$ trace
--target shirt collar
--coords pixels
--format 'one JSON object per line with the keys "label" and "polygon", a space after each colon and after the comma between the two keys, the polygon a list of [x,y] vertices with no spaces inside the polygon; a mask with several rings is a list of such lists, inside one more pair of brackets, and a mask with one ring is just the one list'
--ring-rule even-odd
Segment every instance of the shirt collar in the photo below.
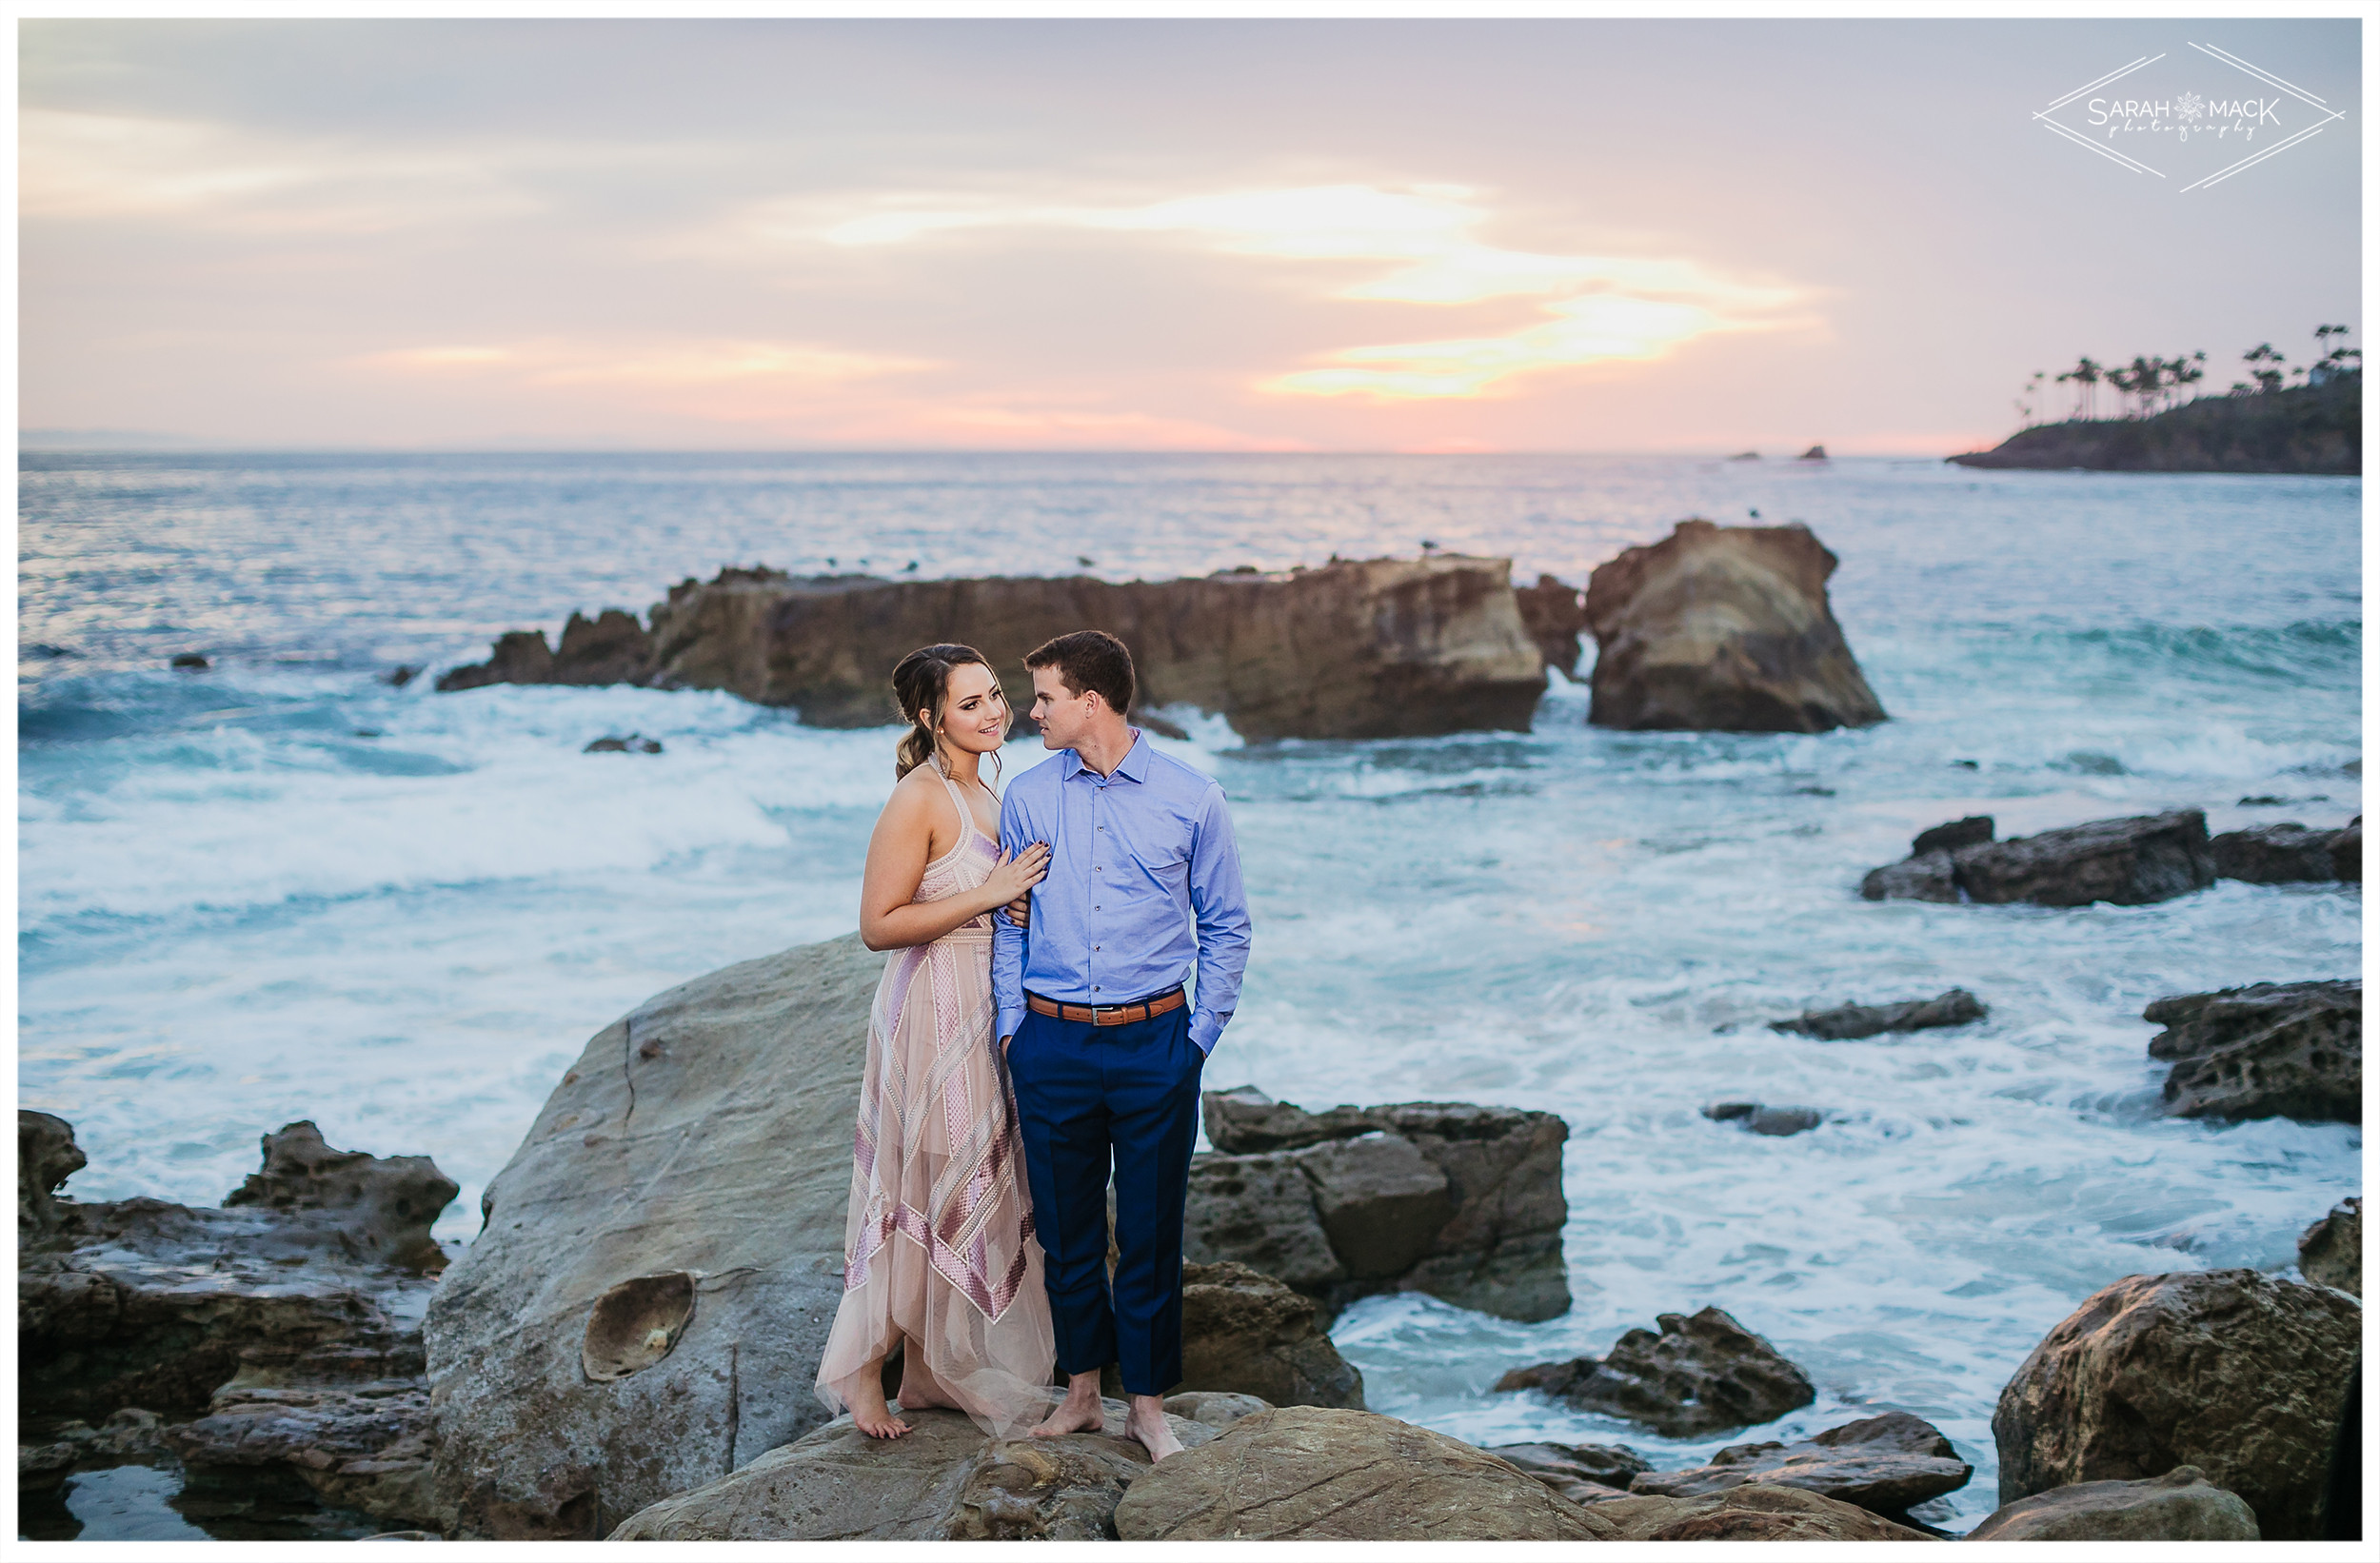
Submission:
{"label": "shirt collar", "polygon": [[[1137,782],[1144,782],[1147,773],[1149,749],[1143,732],[1133,728],[1134,742],[1111,777],[1122,777]],[[1070,781],[1076,776],[1089,770],[1082,761],[1079,751],[1069,748],[1063,752],[1061,781]]]}

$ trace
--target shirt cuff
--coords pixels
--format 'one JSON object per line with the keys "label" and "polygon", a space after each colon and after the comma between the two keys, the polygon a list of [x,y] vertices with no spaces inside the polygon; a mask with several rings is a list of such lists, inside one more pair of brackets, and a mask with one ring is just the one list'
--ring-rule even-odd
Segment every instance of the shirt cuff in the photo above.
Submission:
{"label": "shirt cuff", "polygon": [[1199,1046],[1202,1054],[1211,1055],[1219,1041],[1222,1030],[1230,1017],[1201,1010],[1194,1014],[1189,1029],[1190,1039]]}
{"label": "shirt cuff", "polygon": [[1021,1004],[1013,1008],[1001,1007],[998,1012],[995,1040],[1012,1038],[1020,1027],[1025,1008]]}

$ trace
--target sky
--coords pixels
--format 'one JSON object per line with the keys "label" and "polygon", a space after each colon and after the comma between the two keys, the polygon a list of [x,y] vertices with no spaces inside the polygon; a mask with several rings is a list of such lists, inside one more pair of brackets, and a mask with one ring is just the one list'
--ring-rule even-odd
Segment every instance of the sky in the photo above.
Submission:
{"label": "sky", "polygon": [[[2304,363],[2316,324],[2360,324],[2360,22],[2192,21],[864,22],[29,21],[20,24],[20,426],[33,443],[426,448],[1469,450],[1950,453],[2003,439],[2033,370],[2203,349],[2214,390],[2260,341]],[[2146,102],[2266,100],[2260,144],[2176,143],[2172,113],[2122,140],[2083,121],[2092,101],[2140,92]],[[2216,183],[2193,181],[2314,127],[2326,110],[2345,117]],[[2138,60],[2133,72],[2067,104],[2048,129],[2035,112]],[[2071,410],[2054,386],[2035,412]]]}

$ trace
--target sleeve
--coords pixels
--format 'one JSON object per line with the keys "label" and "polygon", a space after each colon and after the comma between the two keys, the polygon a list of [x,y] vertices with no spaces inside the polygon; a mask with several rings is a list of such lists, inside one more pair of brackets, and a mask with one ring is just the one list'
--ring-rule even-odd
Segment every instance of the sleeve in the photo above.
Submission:
{"label": "sleeve", "polygon": [[[1021,980],[1030,929],[1017,927],[1002,909],[995,909],[992,915],[994,933],[992,962],[992,990],[997,1012],[996,1038],[1002,1040],[1015,1035],[1025,1010]],[[1016,788],[1012,788],[1002,802],[1000,826],[1000,845],[1005,855],[1012,858],[1032,840]]]}
{"label": "sleeve", "polygon": [[1251,930],[1236,838],[1220,784],[1206,791],[1196,824],[1188,886],[1198,932],[1196,1007],[1190,1024],[1190,1038],[1210,1056],[1234,1013],[1250,947]]}

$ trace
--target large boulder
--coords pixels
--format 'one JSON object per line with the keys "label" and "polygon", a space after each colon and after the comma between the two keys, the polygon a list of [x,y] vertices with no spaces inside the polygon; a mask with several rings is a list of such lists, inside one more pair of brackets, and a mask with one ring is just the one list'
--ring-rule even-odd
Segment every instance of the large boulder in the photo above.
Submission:
{"label": "large boulder", "polygon": [[2150,1479],[2093,1481],[2055,1488],[2002,1505],[1962,1539],[1998,1541],[2133,1541],[2262,1540],[2253,1511],[2239,1496],[2207,1481],[2197,1467],[2184,1465]]}
{"label": "large boulder", "polygon": [[1612,1539],[1634,1541],[1925,1541],[1936,1538],[1853,1505],[1798,1488],[1746,1484],[1715,1494],[1685,1497],[1633,1495],[1598,1505],[1591,1512],[1616,1528]]}
{"label": "large boulder", "polygon": [[483,1232],[438,1287],[426,1324],[429,1376],[437,1408],[439,1493],[468,1533],[513,1538],[596,1538],[661,1498],[711,1483],[827,1420],[813,1382],[842,1291],[843,1240],[867,1016],[883,960],[849,936],[720,970],[654,998],[598,1033],[548,1098],[517,1153],[487,1188]]}
{"label": "large boulder", "polygon": [[1986,1018],[1989,1011],[1973,994],[1955,987],[1931,999],[1899,1000],[1876,1005],[1848,1004],[1823,1011],[1809,1011],[1795,1019],[1769,1021],[1771,1030],[1805,1035],[1824,1040],[1858,1039],[1889,1032],[1905,1032],[1974,1023]]}
{"label": "large boulder", "polygon": [[1959,1458],[1949,1439],[1931,1424],[1906,1413],[1895,1412],[1849,1423],[1792,1443],[1770,1441],[1729,1446],[1716,1453],[1703,1466],[1682,1470],[1642,1473],[1632,1477],[1631,1493],[1662,1496],[1696,1496],[1748,1485],[1793,1487],[1817,1493],[1905,1523],[1910,1508],[1966,1485],[1973,1467]]}
{"label": "large boulder", "polygon": [[892,666],[915,646],[952,640],[975,645],[991,660],[1018,711],[1031,702],[1022,656],[1046,638],[1091,626],[1120,635],[1133,650],[1142,706],[1186,703],[1225,717],[1244,739],[1364,739],[1486,729],[1526,730],[1545,684],[1546,654],[1524,623],[1505,560],[1440,554],[1418,560],[1379,559],[1270,574],[1245,570],[1161,583],[1032,578],[892,582],[864,576],[797,578],[768,569],[727,569],[706,584],[687,579],[649,611],[649,629],[613,610],[591,622],[574,617],[556,653],[539,632],[512,632],[498,642],[490,663],[449,671],[437,687],[456,691],[496,683],[625,683],[726,690],[761,703],[797,706],[807,723],[846,728],[897,722],[887,683]]}
{"label": "large boulder", "polygon": [[2292,821],[2251,827],[2216,835],[2210,840],[2210,851],[2217,877],[2250,882],[2277,883],[2336,880],[2338,877],[2331,848],[2339,830],[2315,830]]}
{"label": "large boulder", "polygon": [[1583,1540],[1614,1538],[1614,1529],[1502,1459],[1438,1433],[1358,1410],[1299,1407],[1266,1411],[1238,1420],[1210,1442],[1160,1462],[1136,1479],[1115,1511],[1116,1533],[1123,1540]]}
{"label": "large boulder", "polygon": [[2361,1122],[2360,979],[2279,984],[2266,983],[2211,993],[2160,998],[2145,1007],[2144,1019],[2166,1027],[2149,1041],[2149,1056],[2172,1064],[2162,1092],[2165,1112],[2176,1117],[2239,1119],[2278,1116],[2315,1121]]}
{"label": "large boulder", "polygon": [[1955,846],[1939,844],[1941,826],[1917,838],[1921,849],[1905,861],[1871,871],[1861,882],[1861,895],[1868,900],[1905,899],[1988,903],[2030,902],[2047,906],[2076,906],[2101,901],[2146,905],[2211,885],[2216,872],[2202,810],[2185,809],[2156,815],[2097,821],[2002,841],[1984,840]]}
{"label": "large boulder", "polygon": [[1689,519],[1659,543],[1628,548],[1592,572],[1583,610],[1600,649],[1592,678],[1591,723],[1608,728],[1814,732],[1880,722],[1886,714],[1862,674],[1830,608],[1826,585],[1838,562],[1805,526],[1723,527],[1706,520]]}
{"label": "large boulder", "polygon": [[2360,1297],[2361,1256],[2360,1230],[2360,1197],[2344,1200],[2302,1234],[2297,1244],[2300,1271],[2309,1281],[2332,1287]]}
{"label": "large boulder", "polygon": [[[896,1440],[870,1439],[843,1416],[700,1488],[664,1498],[626,1517],[609,1533],[612,1540],[1113,1540],[1119,1498],[1152,1468],[1144,1448],[1123,1435],[1124,1404],[1110,1400],[1102,1432],[1052,1438],[989,1439],[964,1415],[942,1409],[903,1413],[913,1431]],[[1198,1421],[1168,1416],[1186,1452],[1217,1436],[1215,1429]]]}
{"label": "large boulder", "polygon": [[1992,1422],[2000,1458],[2000,1503],[2081,1482],[2142,1480],[2189,1465],[2250,1503],[2265,1539],[2319,1539],[2320,1504],[2349,1377],[2360,1343],[2360,1306],[2340,1292],[2235,1269],[2128,1277],[2099,1291],[2044,1337],[2004,1388]]}
{"label": "large boulder", "polygon": [[1538,1364],[1507,1372],[1494,1387],[1499,1392],[1535,1390],[1564,1400],[1578,1408],[1642,1423],[1666,1437],[1684,1438],[1767,1422],[1815,1400],[1815,1390],[1806,1374],[1765,1340],[1714,1306],[1691,1316],[1661,1314],[1658,1333],[1636,1328],[1623,1335],[1607,1356]]}
{"label": "large boulder", "polygon": [[1571,1304],[1560,1241],[1568,1209],[1561,1186],[1561,1153],[1568,1126],[1555,1114],[1458,1103],[1411,1103],[1311,1114],[1245,1087],[1205,1095],[1207,1138],[1218,1149],[1194,1157],[1186,1216],[1185,1257],[1190,1263],[1241,1262],[1319,1300],[1332,1313],[1358,1297],[1385,1292],[1422,1291],[1458,1305],[1532,1322],[1559,1316]]}
{"label": "large boulder", "polygon": [[226,1207],[255,1206],[283,1212],[333,1212],[359,1250],[357,1256],[423,1271],[443,1270],[447,1257],[430,1235],[431,1224],[459,1193],[459,1186],[440,1172],[427,1157],[381,1157],[327,1146],[315,1123],[300,1120],[262,1138],[264,1167],[225,1198]]}
{"label": "large boulder", "polygon": [[1272,1405],[1314,1405],[1363,1409],[1361,1375],[1341,1357],[1319,1320],[1316,1300],[1243,1265],[1227,1262],[1184,1265],[1182,1315],[1184,1392],[1219,1392],[1256,1396]]}

